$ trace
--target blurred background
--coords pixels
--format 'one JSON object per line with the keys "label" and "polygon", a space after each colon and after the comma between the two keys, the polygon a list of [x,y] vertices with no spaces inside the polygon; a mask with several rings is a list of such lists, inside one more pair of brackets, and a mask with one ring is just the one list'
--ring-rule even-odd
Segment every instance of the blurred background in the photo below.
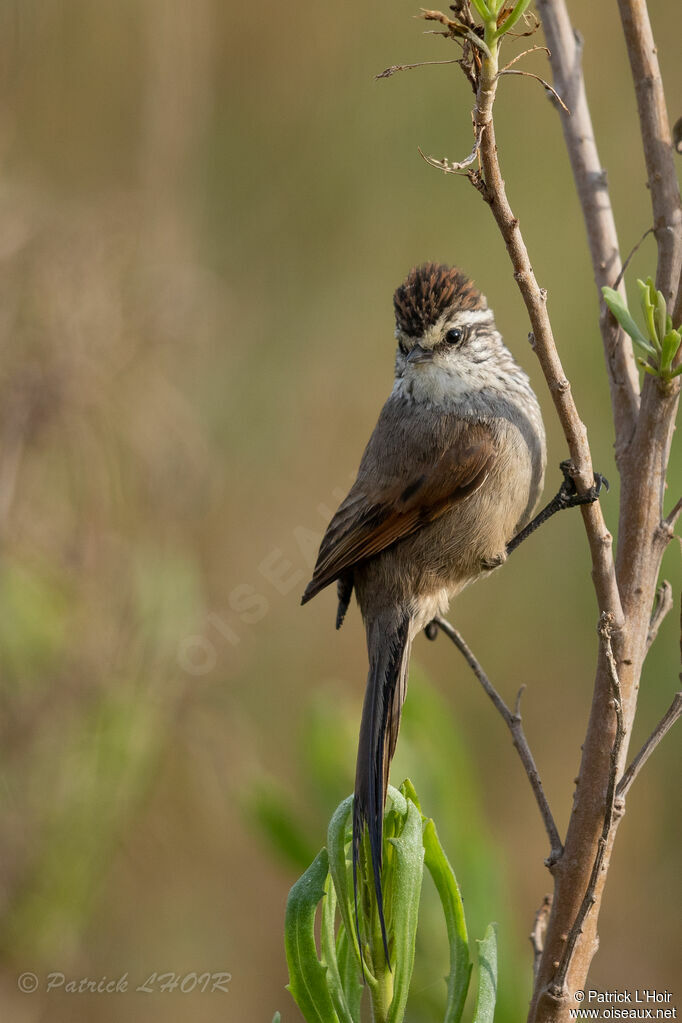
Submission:
{"label": "blurred background", "polygon": [[[467,181],[438,174],[416,152],[460,159],[471,150],[470,93],[456,66],[428,67],[376,82],[373,76],[391,64],[458,56],[444,39],[424,34],[413,3],[260,5],[176,0],[4,0],[0,6],[0,604],[2,821],[0,828],[0,1017],[18,1023],[41,1021],[241,1021],[301,1018],[284,986],[283,915],[288,888],[322,845],[330,813],[352,787],[356,737],[366,670],[364,639],[356,609],[337,635],[332,591],[298,608],[323,529],[348,486],[393,376],[392,293],[413,263],[429,259],[458,263],[490,297],[501,330],[542,396],[549,436],[548,494],[556,491],[565,447],[527,339],[528,323],[491,216]],[[531,979],[530,925],[551,881],[543,865],[548,843],[508,734],[451,644],[416,642],[410,688],[393,782],[409,774],[440,832],[463,889],[472,938],[499,920],[502,964],[500,1023],[524,1019]],[[591,694],[597,617],[580,514],[554,519],[493,577],[466,592],[451,614],[508,702],[525,682],[525,724],[557,821],[565,830]],[[613,481],[603,511],[616,532],[618,495],[595,291],[557,116],[536,81],[509,77],[499,88],[498,138],[508,189],[549,303],[561,354],[592,441],[595,465]],[[601,946],[591,976],[594,987],[674,987],[679,947],[679,743],[670,736],[633,787],[619,835],[600,924]],[[615,4],[573,0],[572,16],[585,37],[585,74],[625,256],[652,222],[634,100]],[[670,701],[679,673],[679,547],[672,544],[663,566],[677,599],[645,666],[634,745],[637,749]],[[411,1021],[438,1020],[445,994],[444,928],[426,892]],[[673,121],[682,95],[678,34],[668,31],[668,0],[650,3]],[[229,972],[228,992],[133,991],[153,974],[197,974]],[[52,970],[68,979],[129,979],[127,993],[76,995],[44,989]],[[655,245],[649,237],[633,261],[628,283],[655,270]],[[673,453],[670,506],[682,485],[678,442]],[[16,977],[34,972],[40,990],[22,995]],[[534,54],[525,68],[548,75],[543,54]]]}

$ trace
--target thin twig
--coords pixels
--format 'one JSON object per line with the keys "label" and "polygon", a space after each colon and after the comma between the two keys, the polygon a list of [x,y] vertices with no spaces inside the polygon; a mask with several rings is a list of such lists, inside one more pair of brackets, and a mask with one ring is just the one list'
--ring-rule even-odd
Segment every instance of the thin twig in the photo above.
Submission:
{"label": "thin twig", "polygon": [[612,703],[616,718],[616,730],[610,754],[610,766],[605,801],[605,810],[601,835],[598,842],[596,855],[587,888],[577,915],[566,940],[556,972],[548,990],[553,997],[558,998],[564,993],[566,978],[579,936],[582,932],[584,922],[590,910],[596,901],[596,889],[600,874],[614,817],[614,807],[616,795],[616,781],[620,756],[625,736],[623,717],[621,688],[611,642],[613,623],[612,616],[602,613],[598,629],[602,648],[608,667],[612,690]]}
{"label": "thin twig", "polygon": [[452,162],[445,158],[439,159],[426,155],[419,146],[417,151],[427,164],[446,173],[457,173],[473,164],[479,152],[483,130],[478,135],[471,153],[462,162]]}
{"label": "thin twig", "polygon": [[508,70],[516,63],[529,54],[540,50],[544,51],[548,57],[551,56],[548,47],[541,45],[535,45],[529,48],[513,57],[504,67],[502,70],[503,72]]}
{"label": "thin twig", "polygon": [[550,854],[545,864],[551,868],[559,859],[563,851],[563,846],[546,797],[536,765],[523,730],[520,712],[520,701],[524,686],[520,689],[516,699],[515,710],[511,711],[489,680],[481,666],[459,632],[444,618],[438,617],[433,620],[437,625],[453,642],[465,659],[488,696],[504,720],[511,733],[513,743],[520,757],[532,788],[550,841]]}
{"label": "thin twig", "polygon": [[653,227],[649,227],[642,235],[638,242],[633,247],[623,264],[617,278],[611,286],[614,290],[618,290],[625,273],[632,259],[648,235],[654,233]]}
{"label": "thin twig", "polygon": [[542,903],[536,913],[533,928],[530,935],[530,939],[533,950],[533,972],[536,977],[544,948],[544,940],[552,904],[552,894],[547,894],[544,898]]}
{"label": "thin twig", "polygon": [[454,20],[449,18],[440,11],[430,10],[420,8],[420,14],[415,17],[430,21],[435,21],[444,25],[448,30],[446,34],[458,41],[462,38],[466,38],[472,44],[480,49],[486,56],[490,57],[490,51],[487,45],[481,37],[477,35],[469,25]]}
{"label": "thin twig", "polygon": [[530,72],[522,70],[511,70],[507,68],[502,70],[498,73],[498,77],[505,75],[516,75],[528,77],[534,79],[543,85],[554,97],[569,117],[570,111],[555,89],[543,78]]}
{"label": "thin twig", "polygon": [[660,626],[662,622],[673,606],[672,586],[668,581],[664,580],[657,591],[655,604],[651,617],[646,642],[646,650],[648,651],[657,637]]}
{"label": "thin twig", "polygon": [[676,693],[669,708],[623,775],[616,789],[616,797],[620,802],[624,799],[633,782],[648,759],[661,741],[682,713],[682,691]]}
{"label": "thin twig", "polygon": [[456,59],[429,61],[399,65],[393,65],[387,68],[379,74],[375,75],[375,79],[385,79],[390,77],[397,72],[435,65],[447,65],[455,63],[459,63],[461,58],[454,58]]}
{"label": "thin twig", "polygon": [[663,520],[663,525],[668,529],[672,531],[676,524],[677,520],[682,512],[682,499],[680,497],[671,511]]}

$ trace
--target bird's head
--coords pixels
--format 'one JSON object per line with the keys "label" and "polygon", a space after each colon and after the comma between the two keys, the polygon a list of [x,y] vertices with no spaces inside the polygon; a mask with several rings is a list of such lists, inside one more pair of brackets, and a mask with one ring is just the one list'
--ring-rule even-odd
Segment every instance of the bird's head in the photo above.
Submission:
{"label": "bird's head", "polygon": [[495,328],[494,318],[485,298],[469,278],[459,269],[428,262],[412,269],[394,295],[397,347],[396,360],[396,377],[407,377],[445,373],[458,378],[464,383],[475,368],[492,356],[501,342]]}

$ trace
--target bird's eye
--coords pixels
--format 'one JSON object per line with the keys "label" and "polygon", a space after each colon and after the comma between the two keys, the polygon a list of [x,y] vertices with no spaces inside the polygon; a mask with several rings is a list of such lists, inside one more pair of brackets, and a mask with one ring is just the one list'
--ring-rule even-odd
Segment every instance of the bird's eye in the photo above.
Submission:
{"label": "bird's eye", "polygon": [[463,332],[461,328],[455,327],[448,330],[445,335],[445,339],[447,343],[453,345],[458,343],[462,340]]}

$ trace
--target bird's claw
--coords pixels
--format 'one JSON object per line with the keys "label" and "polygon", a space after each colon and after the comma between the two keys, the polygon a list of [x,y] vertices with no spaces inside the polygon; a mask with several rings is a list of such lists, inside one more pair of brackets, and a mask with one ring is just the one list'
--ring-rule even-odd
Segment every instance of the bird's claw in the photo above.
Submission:
{"label": "bird's claw", "polygon": [[608,480],[602,473],[594,472],[594,485],[583,495],[579,495],[576,489],[575,482],[571,471],[573,463],[568,459],[559,464],[564,477],[564,481],[559,492],[559,496],[562,508],[567,508],[594,503],[599,497],[602,487],[608,492],[610,488]]}

